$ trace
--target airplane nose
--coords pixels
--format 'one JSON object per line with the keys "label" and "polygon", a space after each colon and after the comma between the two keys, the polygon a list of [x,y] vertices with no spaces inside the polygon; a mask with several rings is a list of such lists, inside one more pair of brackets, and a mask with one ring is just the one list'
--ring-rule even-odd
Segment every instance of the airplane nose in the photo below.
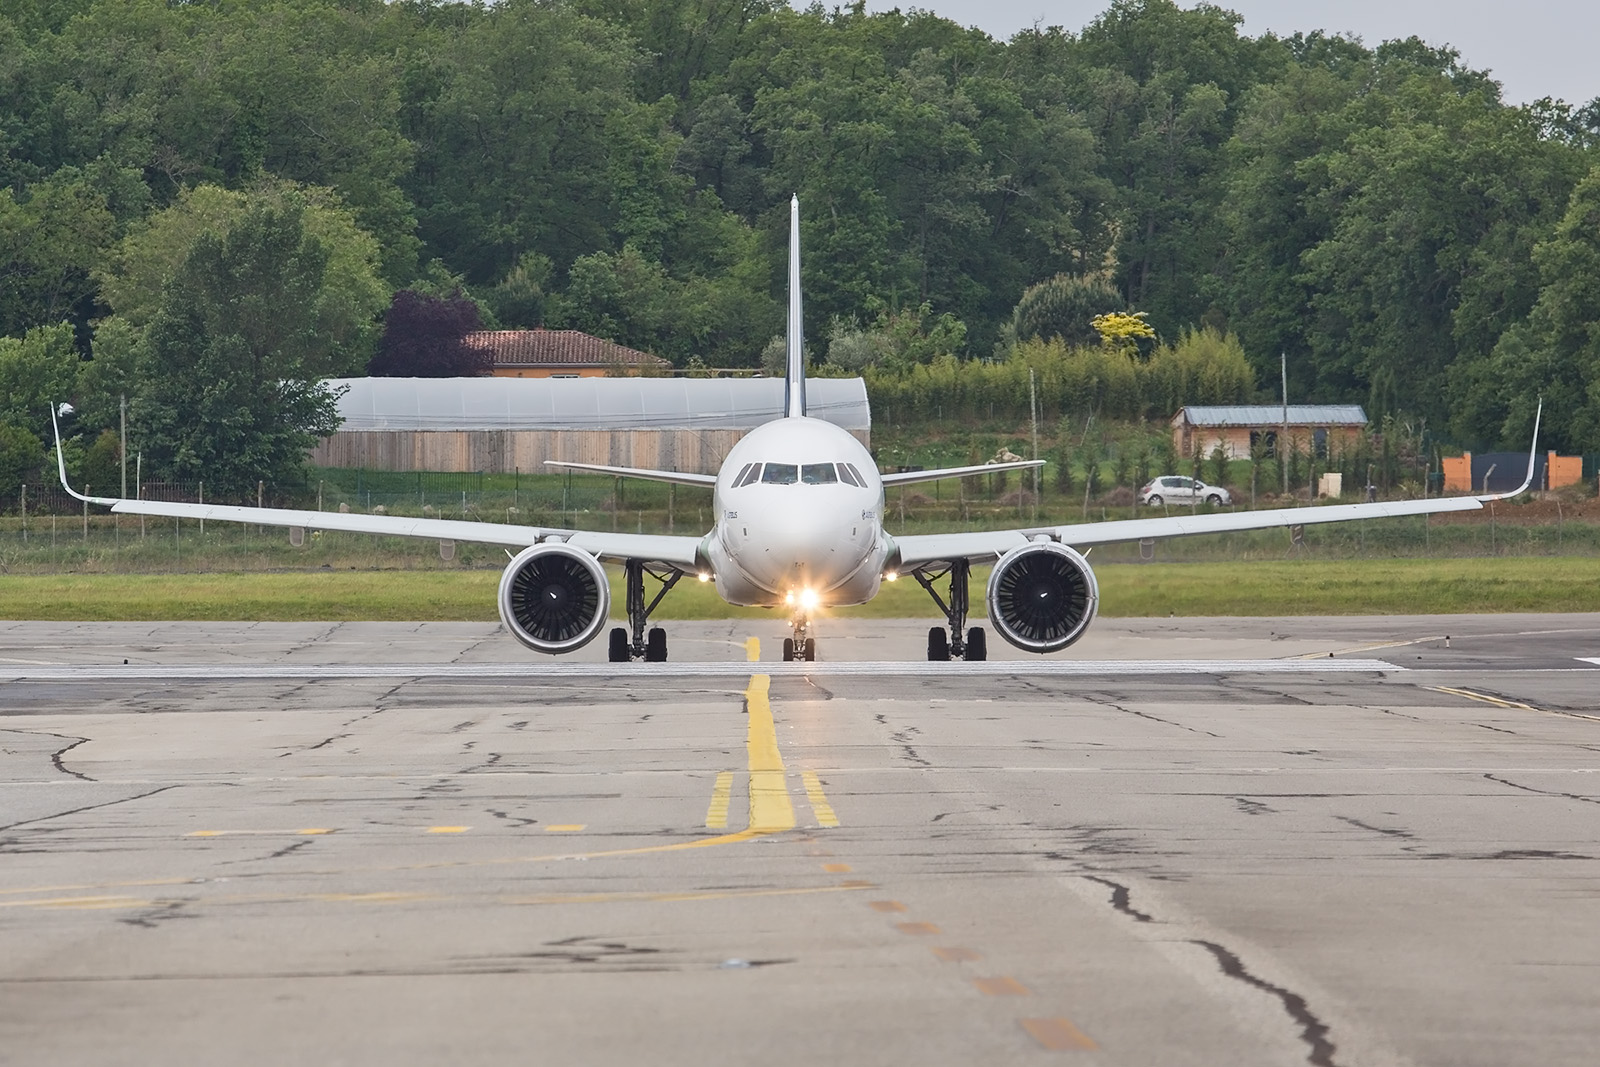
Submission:
{"label": "airplane nose", "polygon": [[824,508],[771,516],[760,543],[764,576],[775,590],[795,586],[826,588],[850,572],[858,561],[851,558],[853,545],[849,536],[849,528],[838,529]]}

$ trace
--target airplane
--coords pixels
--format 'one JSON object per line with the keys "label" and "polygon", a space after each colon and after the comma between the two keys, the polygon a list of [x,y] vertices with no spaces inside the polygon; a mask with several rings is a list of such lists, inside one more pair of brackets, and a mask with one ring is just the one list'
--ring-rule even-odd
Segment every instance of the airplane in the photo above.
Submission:
{"label": "airplane", "polygon": [[[498,610],[506,629],[525,646],[539,653],[566,654],[586,646],[607,626],[611,595],[603,563],[622,565],[628,626],[610,629],[608,655],[612,662],[667,660],[666,631],[648,620],[665,595],[687,574],[714,585],[728,604],[785,609],[793,632],[783,643],[784,661],[816,659],[813,620],[821,609],[866,603],[888,582],[908,574],[928,592],[947,622],[928,631],[928,660],[986,660],[987,637],[983,626],[968,627],[970,574],[973,563],[994,563],[985,592],[988,618],[1001,637],[1019,649],[1040,654],[1061,651],[1082,637],[1096,617],[1100,591],[1086,555],[1097,545],[1191,535],[1472,510],[1527,490],[1534,474],[1539,414],[1526,478],[1520,489],[1502,494],[1122,520],[992,531],[894,535],[884,529],[885,489],[894,486],[1043,465],[1037,460],[899,473],[881,473],[867,449],[843,428],[807,415],[800,275],[799,201],[791,199],[785,387],[782,414],[750,431],[729,451],[716,475],[549,461],[548,466],[712,488],[715,525],[703,537],[603,532],[466,521],[82,496],[70,487],[56,434],[61,482],[72,497],[122,513],[200,519],[363,533],[500,545],[511,555],[498,587]],[[646,574],[659,585],[647,603]],[[948,578],[945,596],[934,586]]]}

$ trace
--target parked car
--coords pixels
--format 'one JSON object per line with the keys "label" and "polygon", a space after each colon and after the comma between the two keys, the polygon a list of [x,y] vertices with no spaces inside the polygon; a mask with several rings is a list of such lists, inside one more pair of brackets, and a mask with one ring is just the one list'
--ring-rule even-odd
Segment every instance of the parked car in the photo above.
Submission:
{"label": "parked car", "polygon": [[1216,506],[1230,506],[1232,502],[1231,494],[1224,487],[1212,486],[1193,478],[1178,476],[1163,476],[1154,479],[1139,491],[1140,503],[1155,507],[1171,504],[1194,505],[1204,502]]}

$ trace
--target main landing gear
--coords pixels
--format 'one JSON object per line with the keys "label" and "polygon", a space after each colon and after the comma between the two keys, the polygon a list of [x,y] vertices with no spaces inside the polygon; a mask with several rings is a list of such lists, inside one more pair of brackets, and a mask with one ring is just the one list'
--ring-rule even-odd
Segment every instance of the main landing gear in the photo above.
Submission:
{"label": "main landing gear", "polygon": [[793,637],[783,639],[783,657],[784,662],[795,661],[816,661],[816,640],[809,635],[810,618],[803,614],[796,614],[791,620]]}
{"label": "main landing gear", "polygon": [[[953,658],[974,661],[986,661],[986,633],[982,627],[972,627],[963,633],[969,607],[968,586],[970,574],[970,562],[956,559],[944,570],[927,571],[920,569],[911,572],[946,616],[949,629],[931,627],[928,636],[928,661],[947,661]],[[933,583],[947,575],[950,579],[948,603],[940,596]]]}
{"label": "main landing gear", "polygon": [[667,660],[666,631],[660,627],[646,628],[649,616],[667,593],[682,577],[683,572],[676,570],[661,571],[649,570],[649,574],[660,583],[660,588],[647,606],[645,599],[644,577],[647,569],[642,561],[629,560],[625,562],[626,608],[631,629],[631,642],[628,628],[618,627],[609,630],[609,662],[627,662],[633,659],[643,659],[648,662],[663,662]]}

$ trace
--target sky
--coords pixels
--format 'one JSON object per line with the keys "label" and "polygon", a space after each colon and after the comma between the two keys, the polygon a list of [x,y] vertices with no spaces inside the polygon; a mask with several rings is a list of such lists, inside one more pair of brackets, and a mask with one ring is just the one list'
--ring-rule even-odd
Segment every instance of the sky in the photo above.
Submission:
{"label": "sky", "polygon": [[[1449,44],[1457,49],[1470,69],[1488,69],[1502,85],[1505,100],[1516,105],[1551,96],[1579,105],[1600,96],[1600,2],[1593,0],[1266,0],[1217,0],[1218,5],[1244,16],[1243,32],[1254,37],[1270,30],[1281,35],[1317,29],[1352,34],[1372,47],[1387,39],[1417,36],[1431,44]],[[868,0],[868,10],[924,8],[964,25],[974,25],[1002,40],[1033,24],[1059,25],[1076,32],[1108,7],[1111,0]],[[1180,6],[1193,7],[1193,0],[1179,0]]]}

